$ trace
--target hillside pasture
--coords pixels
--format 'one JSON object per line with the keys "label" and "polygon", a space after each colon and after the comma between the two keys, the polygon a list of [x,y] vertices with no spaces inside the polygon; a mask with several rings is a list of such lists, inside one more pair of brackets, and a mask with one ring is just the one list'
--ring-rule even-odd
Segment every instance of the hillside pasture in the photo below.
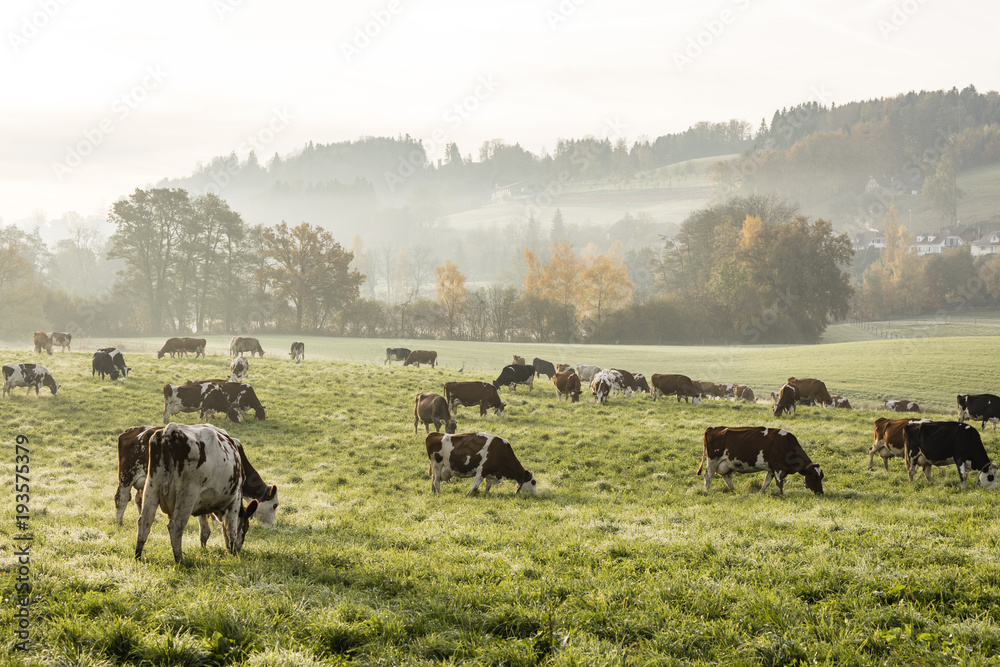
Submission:
{"label": "hillside pasture", "polygon": [[[13,656],[14,664],[328,665],[345,664],[621,665],[644,664],[990,664],[1000,647],[1000,561],[997,557],[999,495],[971,485],[962,490],[954,466],[936,469],[933,480],[908,482],[900,460],[866,470],[873,422],[884,411],[801,408],[792,416],[774,420],[769,405],[707,400],[700,405],[615,396],[605,405],[557,402],[552,384],[541,377],[531,392],[500,390],[509,407],[503,419],[460,408],[459,431],[487,431],[510,439],[519,460],[540,479],[539,497],[516,497],[509,481],[480,497],[465,497],[472,480],[452,479],[432,497],[422,427],[413,434],[413,396],[453,380],[491,380],[512,354],[748,383],[761,395],[789,375],[823,377],[832,391],[872,405],[885,393],[933,405],[935,419],[954,418],[954,393],[1000,390],[989,338],[886,341],[792,348],[666,348],[496,345],[306,339],[307,361],[297,365],[287,359],[288,342],[262,336],[263,347],[284,353],[253,360],[247,377],[268,410],[268,421],[215,422],[240,439],[263,478],[279,487],[278,523],[270,530],[253,524],[240,557],[227,555],[218,526],[204,551],[198,545],[196,521],[185,532],[183,562],[174,566],[163,514],[154,525],[141,562],[133,559],[137,510],[130,504],[123,528],[114,524],[117,434],[127,426],[161,423],[163,383],[219,376],[229,368],[227,355],[157,361],[155,354],[127,353],[132,376],[116,383],[91,377],[87,351],[44,357],[16,350],[1,350],[3,362],[36,360],[46,365],[62,384],[58,395],[25,396],[22,389],[0,402],[5,456],[0,469],[13,480],[13,439],[20,433],[31,440],[32,654]],[[737,476],[735,494],[717,479],[708,495],[695,473],[708,425],[768,425],[791,430],[826,474],[824,496],[813,496],[798,475],[788,478],[784,495],[758,493],[764,474]],[[381,365],[388,345],[437,349],[444,365],[436,369]],[[1000,434],[987,429],[982,438],[992,457],[1000,452]],[[9,558],[3,563],[4,590],[12,592],[16,574]],[[2,532],[9,548],[15,535],[10,502]],[[6,604],[0,622],[11,629],[13,608]],[[174,419],[193,424],[198,416],[184,413]]]}

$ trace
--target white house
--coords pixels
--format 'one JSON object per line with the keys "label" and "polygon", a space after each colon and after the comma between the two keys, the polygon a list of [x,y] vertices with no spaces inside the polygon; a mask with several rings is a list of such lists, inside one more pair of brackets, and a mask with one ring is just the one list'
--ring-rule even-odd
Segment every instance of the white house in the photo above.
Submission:
{"label": "white house", "polygon": [[916,249],[918,255],[941,254],[945,248],[959,247],[967,245],[962,238],[956,235],[951,235],[934,232],[922,234],[917,236],[914,244],[910,247]]}
{"label": "white house", "polygon": [[984,255],[993,255],[997,254],[1000,243],[1000,231],[996,231],[970,243],[971,253],[973,257],[978,257]]}

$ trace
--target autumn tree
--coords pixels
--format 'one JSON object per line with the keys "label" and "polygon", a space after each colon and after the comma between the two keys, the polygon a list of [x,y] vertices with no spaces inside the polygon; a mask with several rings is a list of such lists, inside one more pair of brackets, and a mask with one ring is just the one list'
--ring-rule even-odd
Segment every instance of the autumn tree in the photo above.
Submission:
{"label": "autumn tree", "polygon": [[934,173],[926,179],[923,188],[923,193],[929,200],[934,210],[950,225],[956,223],[958,219],[958,200],[966,194],[957,185],[957,176],[953,156],[949,152],[944,154],[937,164]]}
{"label": "autumn tree", "polygon": [[465,276],[460,272],[457,265],[448,259],[444,265],[440,265],[435,268],[437,301],[444,312],[448,322],[448,335],[450,339],[454,337],[455,326],[460,319],[465,306],[466,300]]}
{"label": "autumn tree", "polygon": [[582,278],[583,288],[583,314],[601,322],[602,314],[608,310],[620,308],[627,304],[635,293],[635,288],[630,278],[619,249],[620,244],[616,243],[616,247],[608,254],[593,255],[587,259]]}
{"label": "autumn tree", "polygon": [[893,314],[916,313],[926,306],[927,294],[923,263],[912,246],[913,238],[899,222],[898,211],[891,206],[885,217],[883,235],[885,246],[880,255],[880,259],[866,270],[862,278],[862,284],[858,302],[858,314],[865,317],[880,317]]}
{"label": "autumn tree", "polygon": [[321,329],[332,313],[341,311],[346,305],[357,299],[364,276],[355,270],[348,268],[354,256],[334,240],[329,232],[304,222],[292,229],[283,221],[277,226],[264,228],[262,236],[265,257],[269,262],[268,278],[282,296],[289,300],[295,308],[296,330],[301,332],[307,315],[314,328]]}

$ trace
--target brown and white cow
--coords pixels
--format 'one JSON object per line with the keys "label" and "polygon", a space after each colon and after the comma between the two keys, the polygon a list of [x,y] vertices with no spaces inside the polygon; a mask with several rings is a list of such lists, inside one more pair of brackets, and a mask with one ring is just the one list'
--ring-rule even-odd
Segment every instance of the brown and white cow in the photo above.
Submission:
{"label": "brown and white cow", "polygon": [[72,336],[71,333],[63,332],[53,332],[51,335],[52,344],[60,346],[62,351],[64,352],[68,350],[71,351]]}
{"label": "brown and white cow", "polygon": [[823,406],[829,405],[833,403],[832,398],[828,391],[824,382],[816,379],[790,377],[787,382],[795,388],[798,394],[798,400],[811,400]]}
{"label": "brown and white cow", "polygon": [[433,369],[436,365],[437,353],[436,351],[423,350],[412,350],[403,363],[403,366],[416,365],[418,369],[421,363],[429,363]]}
{"label": "brown and white cow", "polygon": [[517,483],[516,494],[523,488],[537,495],[537,482],[532,473],[521,465],[508,441],[498,436],[486,433],[442,434],[436,433],[427,435],[426,448],[432,471],[432,492],[439,493],[441,481],[446,481],[452,477],[466,478],[474,477],[472,488],[467,495],[471,496],[476,494],[480,485],[485,481],[484,493],[507,478]]}
{"label": "brown and white cow", "polygon": [[631,389],[625,389],[623,383],[623,378],[620,372],[612,369],[604,369],[595,375],[591,381],[590,386],[595,399],[596,403],[600,404],[605,403],[612,393],[616,394],[625,391],[628,397],[632,396]]}
{"label": "brown and white cow", "polygon": [[263,358],[264,352],[257,338],[236,336],[231,339],[230,344],[230,352],[232,356],[249,353],[253,356],[258,355]]}
{"label": "brown and white cow", "polygon": [[874,421],[874,442],[870,449],[868,469],[872,470],[874,455],[878,455],[882,458],[885,470],[888,471],[888,459],[894,457],[904,458],[905,448],[905,439],[904,430],[905,426],[911,423],[930,423],[929,419],[918,420],[910,419],[892,419],[881,417]]}
{"label": "brown and white cow", "polygon": [[706,397],[710,396],[717,397],[723,397],[725,394],[724,387],[710,381],[692,380],[692,384],[701,397]]}
{"label": "brown and white cow", "polygon": [[165,405],[163,420],[164,424],[168,424],[171,416],[183,412],[198,412],[200,420],[204,421],[215,412],[220,412],[224,414],[232,421],[236,423],[242,422],[239,409],[229,401],[221,388],[213,383],[190,383],[183,385],[177,385],[165,384],[163,390]]}
{"label": "brown and white cow", "polygon": [[10,393],[13,388],[27,387],[26,395],[30,394],[31,387],[35,389],[38,397],[41,385],[49,388],[52,395],[56,395],[59,386],[47,369],[40,365],[28,363],[30,364],[7,364],[2,367],[3,384],[2,395],[5,396]]}
{"label": "brown and white cow", "polygon": [[831,397],[833,401],[833,407],[837,408],[846,409],[852,409],[849,400],[845,397],[835,395]]}
{"label": "brown and white cow", "polygon": [[561,364],[556,364],[555,368],[557,373],[560,373],[570,371],[576,371],[570,364],[559,363]]}
{"label": "brown and white cow", "polygon": [[447,401],[441,395],[431,392],[422,392],[415,395],[414,414],[414,432],[417,433],[418,423],[423,422],[425,426],[425,432],[429,433],[429,425],[433,424],[437,433],[443,425],[447,434],[454,434],[457,429],[457,424],[450,413]]}
{"label": "brown and white cow", "polygon": [[622,387],[630,392],[629,396],[633,395],[639,392],[650,393],[650,388],[644,376],[640,373],[633,373],[620,369],[611,369],[620,375],[622,379]]}
{"label": "brown and white cow", "polygon": [[562,399],[564,394],[570,402],[575,403],[579,401],[581,391],[580,378],[572,369],[568,371],[558,372],[553,376],[553,380],[557,393],[557,398]]}
{"label": "brown and white cow", "polygon": [[661,396],[676,395],[678,403],[683,397],[686,403],[689,398],[693,398],[696,403],[700,403],[699,393],[692,381],[688,376],[677,374],[653,374],[650,379],[652,390],[653,400],[655,401]]}
{"label": "brown and white cow", "polygon": [[[149,460],[136,539],[135,558],[140,559],[158,508],[170,517],[168,531],[175,561],[181,562],[183,532],[190,517],[212,514],[222,523],[227,551],[235,555],[242,548],[251,518],[259,508],[259,500],[253,499],[244,508],[242,488],[247,478],[240,449],[231,438],[223,438],[215,427],[206,424],[191,426],[174,423],[152,433],[148,440]],[[209,536],[207,521],[201,523],[201,540],[204,547]]]}
{"label": "brown and white cow", "polygon": [[172,358],[183,353],[185,357],[190,353],[194,353],[196,358],[205,356],[205,350],[208,340],[188,337],[172,337],[167,340],[162,348],[157,353],[158,359],[162,359],[168,353]]}
{"label": "brown and white cow", "polygon": [[739,400],[744,400],[752,403],[756,402],[755,395],[751,387],[744,385],[734,385],[732,391],[735,398]]}
{"label": "brown and white cow", "polygon": [[516,355],[512,355],[512,364],[521,365],[525,365],[525,358],[521,356],[514,354]]}
{"label": "brown and white cow", "polygon": [[772,393],[772,399],[776,401],[773,410],[773,416],[779,417],[786,412],[790,415],[794,413],[798,399],[798,393],[794,386],[790,384],[785,384],[780,388],[776,398]]}
{"label": "brown and white cow", "polygon": [[40,353],[44,350],[50,357],[53,353],[52,348],[52,340],[50,336],[44,332],[34,332],[33,337],[34,353]]}
{"label": "brown and white cow", "polygon": [[485,416],[489,408],[493,409],[495,415],[502,417],[506,405],[500,399],[497,389],[490,383],[478,381],[468,381],[464,382],[454,382],[446,383],[444,387],[446,400],[452,411],[456,413],[459,406],[480,406],[480,416]]}
{"label": "brown and white cow", "polygon": [[230,382],[240,382],[249,369],[249,362],[242,356],[236,356],[231,362],[230,369],[231,371]]}
{"label": "brown and white cow", "polygon": [[[148,442],[153,433],[164,428],[163,426],[139,426],[126,429],[118,437],[118,456],[119,460],[118,477],[119,484],[115,495],[116,519],[117,525],[122,525],[124,514],[131,499],[132,489],[136,490],[135,503],[140,513],[142,508],[142,493],[147,475],[148,463]],[[222,429],[213,426],[220,438],[228,438],[238,447],[245,474],[245,480],[242,487],[243,498],[256,498],[259,503],[258,509],[254,516],[258,522],[265,526],[272,526],[275,522],[278,503],[276,486],[266,484],[247,458],[242,444]],[[202,532],[210,533],[210,527],[206,527],[208,516],[201,516]]]}
{"label": "brown and white cow", "polygon": [[921,412],[919,405],[912,401],[900,400],[887,400],[884,404],[884,409],[895,412],[914,412],[918,413]]}
{"label": "brown and white cow", "polygon": [[823,494],[822,482],[824,475],[819,465],[812,462],[793,434],[785,430],[763,427],[720,427],[708,427],[705,432],[703,457],[696,474],[700,474],[707,461],[707,467],[704,474],[706,492],[708,492],[715,474],[721,475],[731,491],[735,490],[731,479],[733,472],[744,473],[766,471],[766,476],[760,492],[764,493],[773,478],[781,495],[785,478],[788,474],[801,473],[805,479],[806,486],[816,494]]}

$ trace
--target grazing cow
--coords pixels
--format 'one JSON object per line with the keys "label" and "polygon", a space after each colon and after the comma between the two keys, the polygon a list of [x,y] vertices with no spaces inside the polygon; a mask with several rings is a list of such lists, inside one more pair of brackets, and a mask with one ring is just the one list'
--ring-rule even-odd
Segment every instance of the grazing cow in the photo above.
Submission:
{"label": "grazing cow", "polygon": [[921,412],[919,405],[913,402],[902,400],[887,400],[884,404],[884,408],[889,411],[900,412]]}
{"label": "grazing cow", "polygon": [[790,384],[785,384],[780,389],[777,395],[776,402],[773,408],[773,416],[778,417],[787,412],[790,416],[795,411],[796,405],[799,398],[796,388]]}
{"label": "grazing cow", "polygon": [[905,442],[904,427],[912,423],[931,423],[929,419],[918,420],[912,419],[892,419],[881,417],[874,421],[874,442],[870,449],[868,469],[872,471],[874,456],[877,454],[882,458],[885,470],[888,471],[888,459],[894,457],[904,457],[905,451]]}
{"label": "grazing cow", "polygon": [[245,415],[249,410],[253,410],[256,419],[262,421],[266,420],[266,409],[259,400],[252,386],[246,383],[234,382],[224,382],[214,381],[223,392],[230,404],[238,410],[241,416]]}
{"label": "grazing cow", "polygon": [[833,403],[833,407],[837,408],[848,409],[852,409],[848,399],[842,396],[832,396]]}
{"label": "grazing cow", "polygon": [[559,363],[561,364],[556,364],[555,368],[557,373],[568,372],[566,371],[571,371],[576,372],[570,364]]}
{"label": "grazing cow", "polygon": [[922,466],[927,480],[931,479],[931,465],[942,466],[954,463],[957,468],[963,489],[970,469],[979,470],[979,484],[988,489],[995,489],[997,485],[997,465],[991,461],[985,450],[979,433],[970,425],[957,422],[931,422],[929,423],[910,423],[904,427],[904,459],[907,465],[909,479],[912,483],[917,466]]}
{"label": "grazing cow", "polygon": [[[151,435],[148,440],[149,460],[137,533],[135,558],[140,559],[158,507],[169,516],[168,530],[175,561],[180,562],[182,555],[181,545],[184,528],[191,516],[206,517],[213,513],[222,524],[227,548],[235,556],[242,547],[251,518],[259,508],[259,500],[253,499],[244,508],[242,490],[246,477],[241,451],[233,439],[220,437],[220,431],[210,425],[169,424]],[[200,520],[201,526],[201,542],[204,547],[209,536],[209,522]]]}
{"label": "grazing cow", "polygon": [[752,403],[757,402],[753,391],[751,387],[744,385],[733,385],[733,394],[736,399],[741,399]]}
{"label": "grazing cow", "polygon": [[633,374],[627,371],[620,369],[611,369],[622,377],[622,385],[628,395],[630,396],[638,392],[650,393],[650,388],[644,376],[640,373]]}
{"label": "grazing cow", "polygon": [[702,460],[696,474],[700,474],[707,460],[707,468],[705,472],[705,491],[708,492],[714,475],[718,473],[724,480],[731,491],[735,490],[731,478],[733,473],[768,472],[760,492],[764,493],[773,478],[782,496],[784,479],[788,474],[801,473],[804,477],[807,488],[819,495],[823,494],[822,482],[824,475],[819,465],[812,462],[793,434],[783,429],[760,427],[720,427],[707,427],[704,436],[704,451]]}
{"label": "grazing cow", "polygon": [[992,422],[994,431],[1000,418],[1000,397],[990,394],[982,394],[978,395],[957,395],[958,409],[958,421],[963,424],[966,418],[973,420],[981,420],[981,430],[985,430],[986,421]]}
{"label": "grazing cow", "polygon": [[493,381],[492,385],[498,389],[502,386],[509,386],[512,391],[516,391],[517,384],[526,384],[529,388],[530,392],[533,388],[534,370],[532,366],[511,364],[503,368],[497,379]]}
{"label": "grazing cow", "polygon": [[721,397],[726,396],[725,391],[722,385],[718,385],[710,381],[692,381],[692,385],[701,397],[709,397],[707,396]]}
{"label": "grazing cow", "polygon": [[446,434],[454,434],[457,429],[457,422],[452,419],[446,399],[438,394],[430,392],[422,392],[415,395],[414,418],[414,430],[416,434],[419,421],[425,423],[425,431],[429,434],[429,425],[433,424],[437,433],[443,425]]}
{"label": "grazing cow", "polygon": [[513,355],[512,362],[512,364],[517,365],[525,365],[525,361],[524,357],[517,355]]}
{"label": "grazing cow", "polygon": [[230,369],[231,371],[230,382],[240,382],[249,369],[249,362],[242,356],[236,356],[231,362]]}
{"label": "grazing cow", "polygon": [[553,376],[553,380],[557,393],[557,398],[562,399],[564,394],[570,402],[575,403],[579,401],[581,390],[580,378],[573,369],[568,371],[558,372]]}
{"label": "grazing cow", "polygon": [[[597,403],[600,404],[604,403],[613,391],[616,394],[623,390],[623,380],[622,376],[618,371],[611,369],[605,369],[595,375],[591,381],[590,387]],[[625,389],[626,395],[631,398],[632,395],[631,389]]]}
{"label": "grazing cow", "polygon": [[493,408],[495,415],[502,417],[506,405],[501,401],[496,387],[489,383],[478,381],[469,381],[465,382],[451,382],[445,384],[444,389],[447,402],[452,411],[457,413],[458,406],[473,406],[478,405],[480,409],[480,416],[486,416],[488,408]]}
{"label": "grazing cow", "polygon": [[293,342],[290,349],[289,356],[299,364],[304,359],[304,342]]}
{"label": "grazing cow", "polygon": [[102,381],[107,374],[112,381],[116,381],[120,375],[118,368],[115,365],[111,355],[105,351],[101,350],[93,354],[92,361],[92,378],[95,374],[99,374]]}
{"label": "grazing cow", "polygon": [[426,448],[432,471],[432,492],[440,494],[440,482],[455,477],[464,478],[475,477],[472,487],[467,495],[471,496],[476,494],[481,483],[485,481],[484,493],[488,492],[492,486],[500,483],[507,478],[517,483],[516,494],[524,488],[537,495],[537,482],[530,471],[523,467],[514,454],[510,442],[498,436],[486,433],[442,434],[436,433],[427,435]]}
{"label": "grazing cow", "polygon": [[676,374],[653,374],[650,379],[651,388],[654,402],[661,396],[676,395],[678,403],[683,397],[686,403],[689,398],[694,398],[695,404],[700,403],[698,391],[694,386],[692,381],[688,376]]}
{"label": "grazing cow", "polygon": [[168,339],[163,346],[157,353],[157,358],[162,359],[166,354],[170,354],[171,358],[173,358],[178,354],[186,354],[183,338],[173,337]]}
{"label": "grazing cow", "polygon": [[262,358],[265,354],[257,338],[247,337],[235,337],[230,344],[230,349],[232,356],[249,353],[253,356],[258,355]]}
{"label": "grazing cow", "polygon": [[403,366],[415,365],[419,368],[421,363],[429,363],[433,369],[436,365],[437,353],[436,351],[421,350],[415,350],[410,352],[403,363]]}
{"label": "grazing cow", "polygon": [[582,382],[590,382],[596,374],[602,370],[599,366],[584,364],[577,364],[577,371]]}
{"label": "grazing cow", "polygon": [[72,334],[65,332],[52,332],[51,337],[52,343],[61,347],[61,351],[71,350]]}
{"label": "grazing cow", "polygon": [[384,362],[384,365],[392,361],[400,361],[405,362],[412,351],[406,348],[386,348],[386,358]]}
{"label": "grazing cow", "polygon": [[200,420],[204,421],[215,412],[220,412],[226,415],[232,422],[241,423],[241,417],[239,409],[230,402],[221,388],[213,383],[189,383],[185,385],[177,385],[165,384],[163,390],[165,404],[163,423],[168,424],[171,416],[183,412],[198,412]]}
{"label": "grazing cow", "polygon": [[[148,461],[148,442],[153,433],[164,428],[163,426],[140,426],[126,429],[118,436],[119,483],[115,498],[117,524],[122,526],[124,514],[131,499],[131,490],[136,489],[135,502],[140,512],[142,508],[142,493],[147,475]],[[245,480],[242,487],[243,498],[256,498],[260,504],[254,518],[264,526],[274,525],[278,506],[277,487],[265,483],[246,457],[242,444],[222,429],[213,426],[220,438],[229,438],[239,448],[245,474]],[[206,526],[207,516],[202,518],[202,530],[210,533],[210,526]]]}
{"label": "grazing cow", "polygon": [[34,349],[35,353],[40,353],[44,350],[50,357],[53,353],[52,348],[52,340],[50,336],[44,332],[34,332],[33,339]]}
{"label": "grazing cow", "polygon": [[30,394],[30,389],[35,388],[37,397],[41,385],[49,388],[52,395],[56,395],[59,386],[47,369],[40,365],[28,363],[26,364],[10,364],[2,366],[2,372],[4,380],[2,395],[5,396],[10,393],[12,388],[23,387],[29,388],[26,394]]}
{"label": "grazing cow", "polygon": [[533,359],[532,366],[535,370],[536,378],[543,374],[547,376],[549,380],[555,375],[556,371],[554,364],[545,360],[536,357]]}
{"label": "grazing cow", "polygon": [[833,402],[824,382],[816,379],[790,377],[786,383],[794,386],[798,394],[799,399],[810,399],[823,406],[829,405]]}
{"label": "grazing cow", "polygon": [[107,347],[105,348],[100,348],[97,352],[103,352],[110,355],[114,366],[118,371],[121,377],[127,378],[131,369],[126,364],[122,353],[117,347]]}

